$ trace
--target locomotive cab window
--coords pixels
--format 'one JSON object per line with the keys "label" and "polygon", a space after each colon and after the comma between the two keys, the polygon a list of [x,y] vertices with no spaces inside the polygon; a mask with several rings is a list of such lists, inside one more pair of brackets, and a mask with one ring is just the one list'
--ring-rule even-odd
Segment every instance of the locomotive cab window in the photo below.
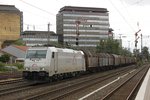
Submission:
{"label": "locomotive cab window", "polygon": [[54,58],[54,54],[56,53],[52,52],[52,58]]}
{"label": "locomotive cab window", "polygon": [[47,50],[28,50],[26,56],[26,58],[46,58]]}

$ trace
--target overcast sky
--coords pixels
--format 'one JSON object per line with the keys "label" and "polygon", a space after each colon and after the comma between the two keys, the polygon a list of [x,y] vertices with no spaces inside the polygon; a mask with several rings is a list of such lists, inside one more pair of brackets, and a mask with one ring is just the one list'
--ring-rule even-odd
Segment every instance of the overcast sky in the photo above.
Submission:
{"label": "overcast sky", "polygon": [[[92,7],[106,8],[109,12],[110,27],[114,29],[115,37],[115,38],[119,38],[119,37],[121,33],[121,37],[123,40],[123,47],[134,49],[134,42],[135,38],[134,35],[139,29],[143,30],[139,33],[139,37],[142,32],[143,36],[143,45],[148,47],[150,46],[150,42],[146,42],[150,39],[149,33],[150,19],[150,14],[148,10],[150,9],[150,0],[0,0],[0,4],[3,4],[14,5],[20,10],[23,12],[24,24],[24,30],[27,30],[27,26],[29,26],[29,29],[32,30],[34,29],[33,27],[35,26],[35,30],[47,30],[47,24],[50,23],[51,25],[50,30],[56,32],[56,15],[60,9],[61,8],[65,6],[73,6]],[[140,38],[139,41],[138,47],[140,50]]]}

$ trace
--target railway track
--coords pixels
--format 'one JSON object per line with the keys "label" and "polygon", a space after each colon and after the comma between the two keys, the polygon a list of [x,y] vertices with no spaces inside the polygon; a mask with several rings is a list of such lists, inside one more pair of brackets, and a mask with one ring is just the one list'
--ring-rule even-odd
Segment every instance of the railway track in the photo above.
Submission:
{"label": "railway track", "polygon": [[94,85],[102,82],[114,77],[127,72],[132,69],[126,68],[128,69],[121,70],[117,72],[106,74],[108,75],[102,76],[96,75],[96,77],[93,77],[93,76],[89,78],[86,79],[86,78],[77,81],[72,83],[68,83],[67,85],[62,85],[64,86],[53,88],[52,90],[52,88],[48,90],[46,90],[43,92],[28,96],[22,98],[18,98],[21,99],[32,100],[37,99],[35,100],[40,99],[48,99],[55,100],[62,99],[66,97],[82,90],[83,89],[90,87]]}
{"label": "railway track", "polygon": [[22,72],[20,71],[18,72],[10,72],[0,73],[0,80],[2,80],[12,78],[21,78],[22,76]]}
{"label": "railway track", "polygon": [[37,83],[29,82],[25,81],[27,80],[21,79],[15,79],[17,80],[7,81],[1,82],[2,84],[0,88],[0,97],[6,95],[17,92],[27,89],[29,88],[27,87],[35,84]]}
{"label": "railway track", "polygon": [[1,80],[0,81],[0,85],[3,85],[15,83],[25,81],[21,78],[11,78],[13,79]]}
{"label": "railway track", "polygon": [[100,100],[134,100],[136,95],[136,93],[139,88],[139,87],[141,84],[149,68],[150,67],[144,67],[140,69],[140,70],[130,77],[125,81],[117,87],[115,88],[105,96]]}
{"label": "railway track", "polygon": [[[104,74],[100,73],[93,74],[91,75],[87,75],[79,77],[76,79],[71,79],[63,80],[59,82],[55,82],[39,85],[30,85],[18,88],[16,88],[0,92],[4,94],[0,94],[0,98],[5,99],[14,100],[16,99],[21,100],[25,99],[26,100],[42,99],[40,100],[46,99],[57,100],[62,99],[66,100],[67,99],[75,100],[78,99],[84,95],[77,97],[73,94],[81,93],[80,94],[85,93],[83,92],[82,91],[98,84],[101,84],[98,86],[105,84],[111,80],[109,79],[114,79],[117,77],[125,75],[125,74],[133,71],[136,70],[135,67],[136,66],[125,67],[122,69],[118,69],[114,71],[110,71],[108,74],[108,72]],[[89,100],[91,100],[90,98]],[[132,68],[132,71],[131,70]],[[89,93],[89,90],[88,91]]]}

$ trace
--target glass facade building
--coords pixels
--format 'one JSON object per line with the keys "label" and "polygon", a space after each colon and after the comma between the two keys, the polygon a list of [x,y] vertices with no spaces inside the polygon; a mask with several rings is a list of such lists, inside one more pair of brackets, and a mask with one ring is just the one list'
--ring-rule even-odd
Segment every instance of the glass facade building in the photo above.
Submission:
{"label": "glass facade building", "polygon": [[58,14],[57,15],[57,34],[61,34],[63,36],[59,37],[59,42],[66,43],[72,46],[89,47],[96,47],[100,40],[101,39],[106,39],[108,38],[109,22],[109,15],[107,9],[103,8],[96,8],[84,7],[80,7],[66,6],[62,8],[61,8]]}

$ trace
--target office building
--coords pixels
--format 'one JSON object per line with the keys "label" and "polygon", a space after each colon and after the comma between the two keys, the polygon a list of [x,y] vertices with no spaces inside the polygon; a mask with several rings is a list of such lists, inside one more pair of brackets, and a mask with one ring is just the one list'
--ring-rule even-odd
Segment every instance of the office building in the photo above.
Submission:
{"label": "office building", "polygon": [[67,6],[61,8],[57,15],[57,22],[56,20],[57,26],[57,34],[60,34],[61,37],[58,38],[59,42],[64,44],[68,44],[74,47],[96,47],[100,40],[103,39],[107,39],[109,36],[108,32],[109,30],[109,15],[107,9],[103,8],[82,7]]}
{"label": "office building", "polygon": [[52,31],[24,31],[24,32],[21,36],[21,37],[26,44],[26,46],[31,46],[44,45],[48,45],[46,44],[52,45],[56,43],[58,43],[58,35],[56,34]]}

